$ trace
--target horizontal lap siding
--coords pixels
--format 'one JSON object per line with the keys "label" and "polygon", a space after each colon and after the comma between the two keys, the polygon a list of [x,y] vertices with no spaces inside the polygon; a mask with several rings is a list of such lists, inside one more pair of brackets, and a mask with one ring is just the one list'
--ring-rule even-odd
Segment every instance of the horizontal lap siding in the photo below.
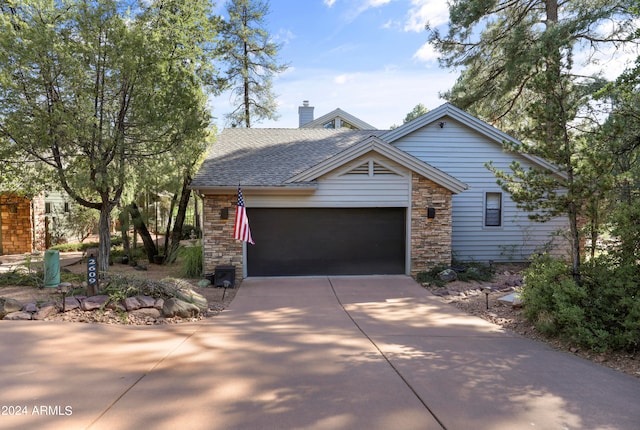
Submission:
{"label": "horizontal lap siding", "polygon": [[247,207],[281,207],[285,208],[336,207],[409,207],[410,199],[410,177],[407,171],[406,176],[396,175],[381,175],[372,177],[356,175],[346,175],[334,174],[318,179],[318,188],[312,195],[293,195],[289,196],[273,195],[255,195],[248,191],[244,192],[245,199]]}
{"label": "horizontal lap siding", "polygon": [[[491,160],[497,168],[510,172],[509,166],[513,160],[513,155],[503,152],[499,145],[460,123],[449,118],[442,129],[436,124],[429,125],[394,142],[395,146],[466,183],[469,189],[453,196],[452,239],[452,246],[454,257],[463,260],[493,261],[526,260],[531,253],[542,251],[543,245],[553,239],[553,233],[564,228],[565,222],[561,219],[556,219],[546,223],[537,223],[529,220],[526,213],[518,209],[513,201],[503,192],[503,206],[502,227],[484,227],[484,193],[489,192],[502,192],[496,181],[496,177],[483,165]],[[518,159],[525,168],[530,165],[525,159]]]}

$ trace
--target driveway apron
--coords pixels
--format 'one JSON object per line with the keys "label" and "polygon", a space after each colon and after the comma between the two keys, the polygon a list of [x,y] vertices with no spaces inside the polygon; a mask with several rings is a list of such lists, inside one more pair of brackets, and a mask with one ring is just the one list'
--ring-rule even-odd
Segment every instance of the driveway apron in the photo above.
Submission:
{"label": "driveway apron", "polygon": [[26,413],[0,416],[0,428],[176,429],[534,429],[637,429],[640,422],[640,380],[551,349],[545,345],[503,332],[500,328],[441,303],[408,277],[402,276],[373,277],[246,278],[230,307],[218,316],[195,324],[141,328],[34,322],[0,322],[0,405],[26,406]]}

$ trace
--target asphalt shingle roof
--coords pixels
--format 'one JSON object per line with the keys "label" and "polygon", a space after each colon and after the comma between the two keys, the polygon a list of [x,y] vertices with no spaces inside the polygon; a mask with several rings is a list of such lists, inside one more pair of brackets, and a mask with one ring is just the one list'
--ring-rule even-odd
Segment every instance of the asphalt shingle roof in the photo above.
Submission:
{"label": "asphalt shingle roof", "polygon": [[286,180],[322,162],[371,136],[378,136],[386,132],[382,130],[318,129],[287,129],[229,128],[223,130],[191,184],[192,188],[243,186],[284,186]]}

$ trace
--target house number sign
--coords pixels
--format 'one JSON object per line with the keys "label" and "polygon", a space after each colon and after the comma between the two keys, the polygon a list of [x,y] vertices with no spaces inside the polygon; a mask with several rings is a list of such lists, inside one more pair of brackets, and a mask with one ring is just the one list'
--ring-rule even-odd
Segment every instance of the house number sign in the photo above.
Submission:
{"label": "house number sign", "polygon": [[87,285],[90,287],[96,287],[98,283],[97,270],[97,258],[91,254],[87,260]]}

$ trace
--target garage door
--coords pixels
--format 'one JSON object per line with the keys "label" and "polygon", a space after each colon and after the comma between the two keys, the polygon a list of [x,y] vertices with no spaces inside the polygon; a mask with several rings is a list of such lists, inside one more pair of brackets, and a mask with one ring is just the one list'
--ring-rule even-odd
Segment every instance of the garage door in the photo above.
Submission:
{"label": "garage door", "polygon": [[249,276],[347,275],[370,274],[405,274],[405,208],[281,209],[249,208],[247,212],[255,245],[247,245],[247,270]]}

